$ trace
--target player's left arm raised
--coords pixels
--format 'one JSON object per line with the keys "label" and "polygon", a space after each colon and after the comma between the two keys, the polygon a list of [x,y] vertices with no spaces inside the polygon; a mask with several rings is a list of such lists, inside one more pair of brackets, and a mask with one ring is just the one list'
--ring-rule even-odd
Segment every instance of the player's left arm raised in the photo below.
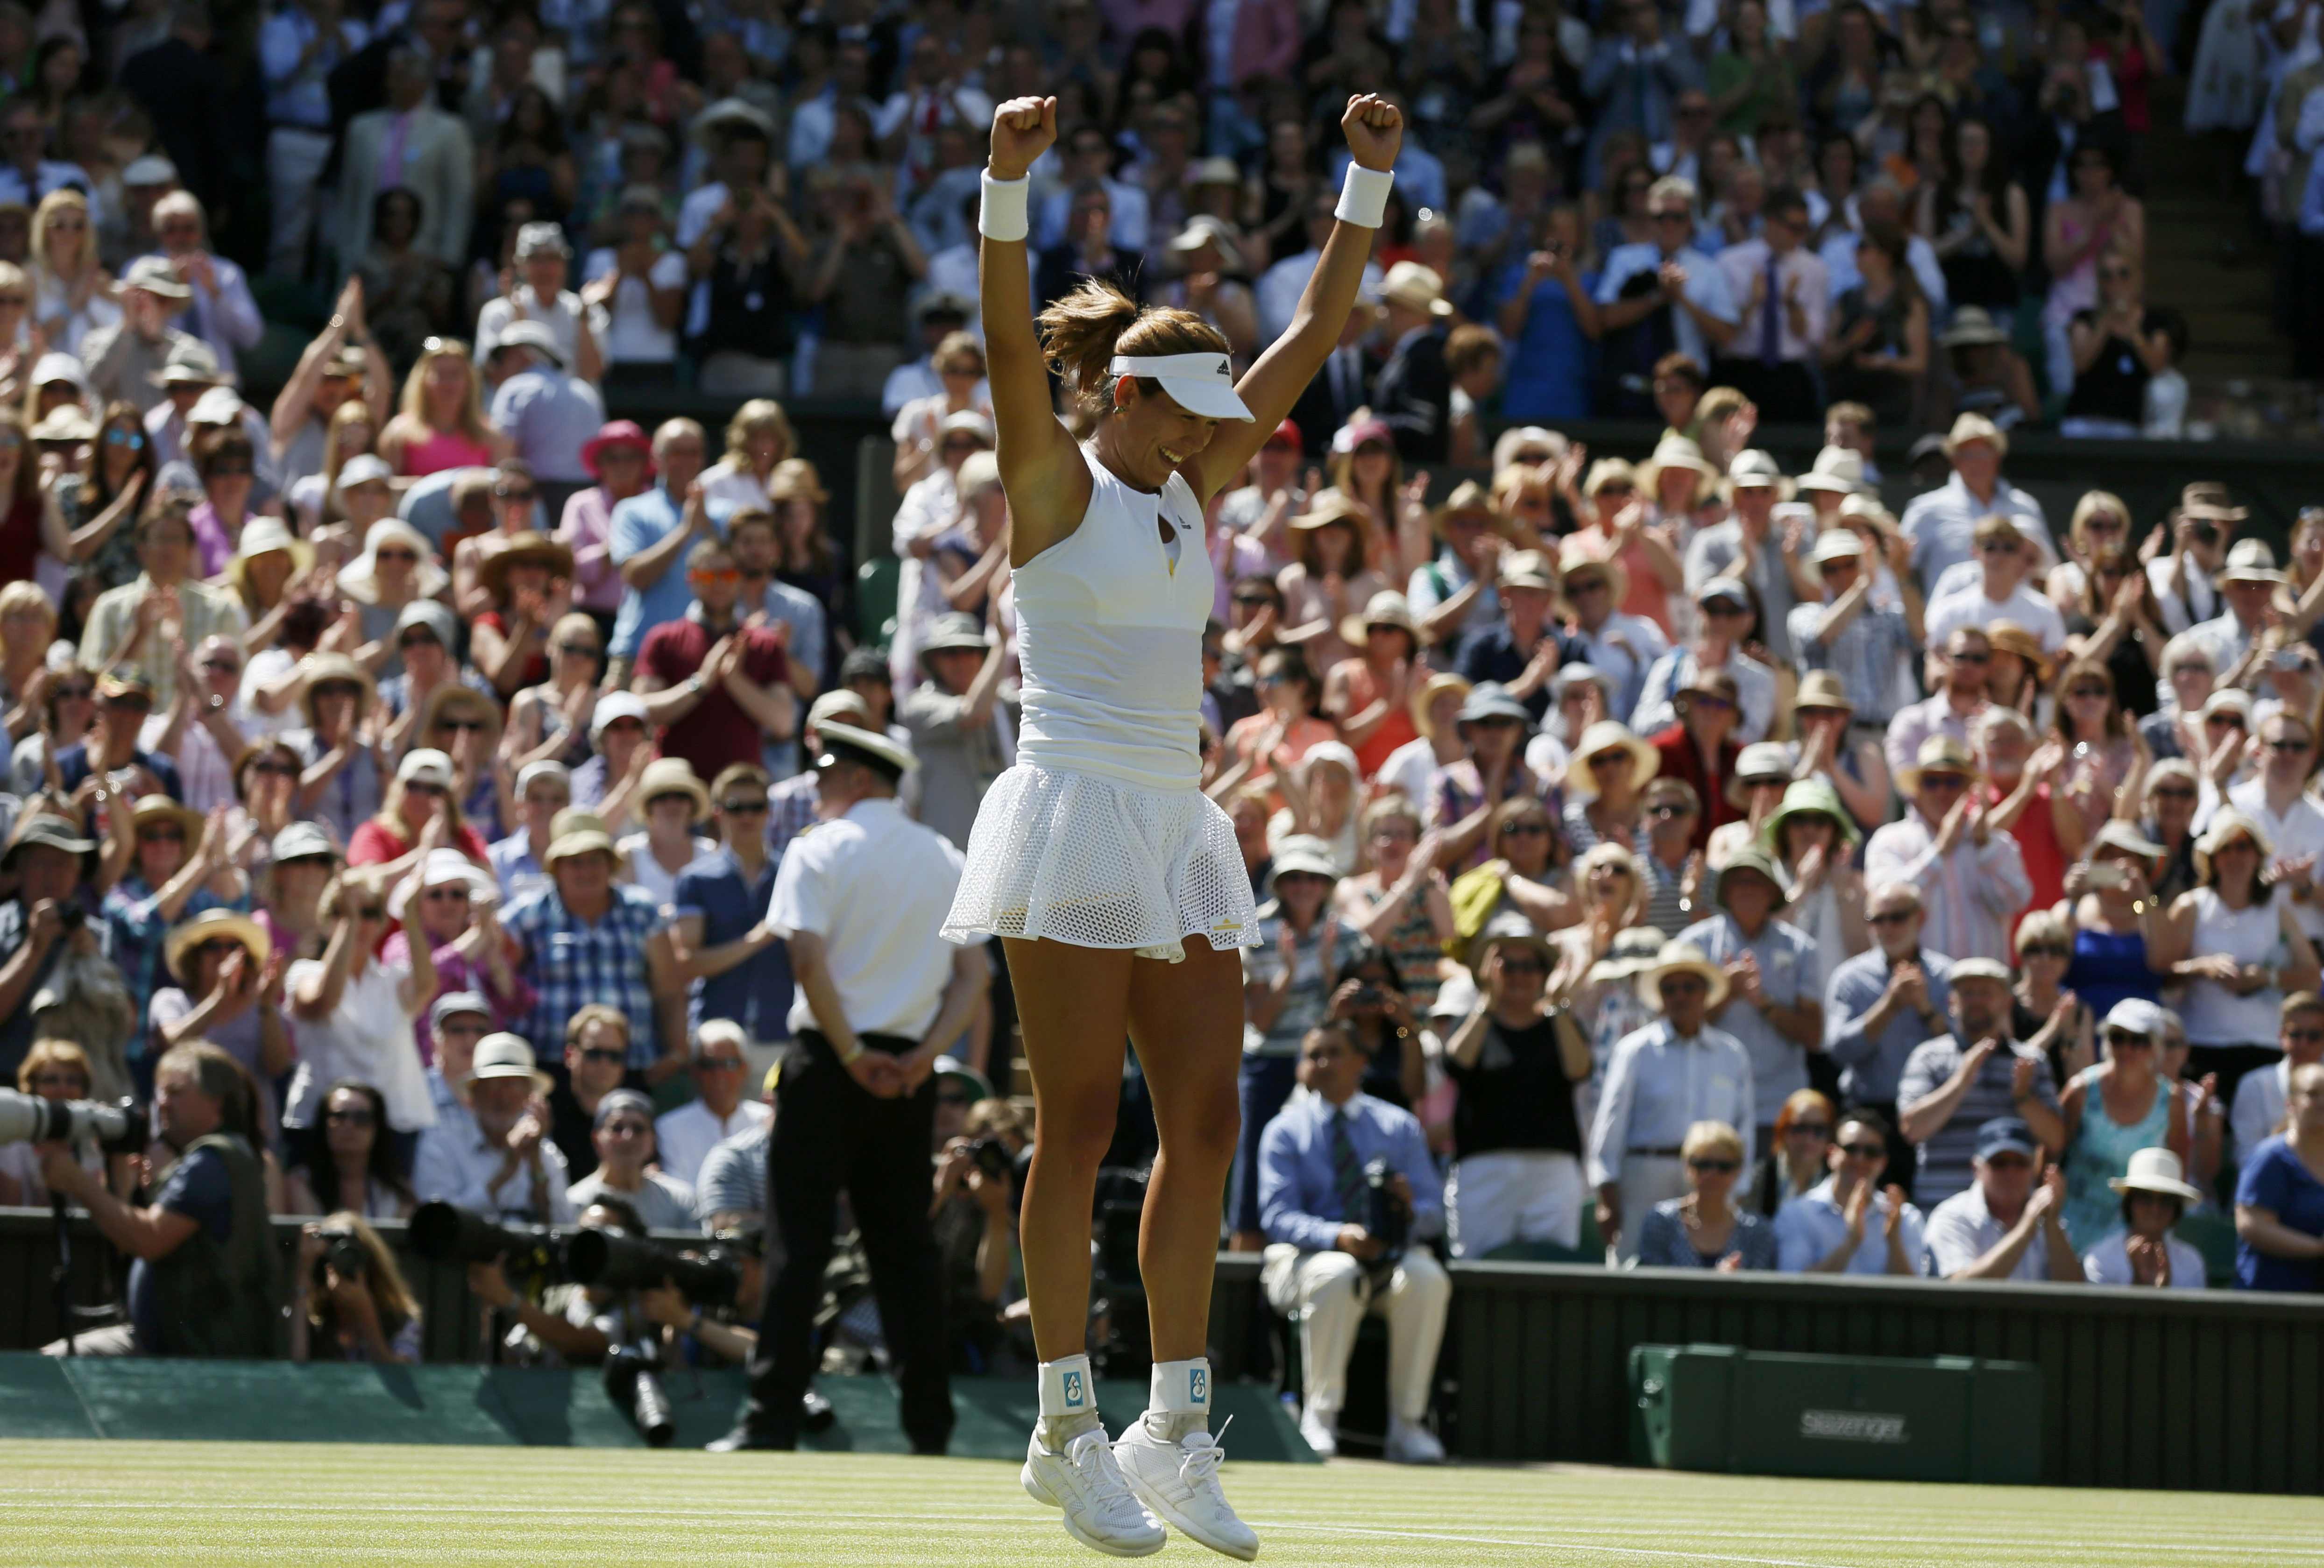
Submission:
{"label": "player's left arm raised", "polygon": [[1400,110],[1371,94],[1351,96],[1341,123],[1353,159],[1338,209],[1339,218],[1300,300],[1290,327],[1264,351],[1236,388],[1253,417],[1251,422],[1222,423],[1211,442],[1181,470],[1203,502],[1236,481],[1325,362],[1353,308],[1381,217],[1392,170],[1399,152],[1404,124]]}

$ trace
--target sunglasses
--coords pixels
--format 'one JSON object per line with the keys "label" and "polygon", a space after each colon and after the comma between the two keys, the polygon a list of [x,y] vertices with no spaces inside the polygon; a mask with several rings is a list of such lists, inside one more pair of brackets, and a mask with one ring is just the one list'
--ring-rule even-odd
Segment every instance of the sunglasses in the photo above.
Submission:
{"label": "sunglasses", "polygon": [[2285,738],[2273,740],[2262,739],[2263,749],[2290,754],[2303,754],[2311,749],[2311,742]]}
{"label": "sunglasses", "polygon": [[139,831],[138,836],[140,843],[183,843],[185,838],[184,830],[175,827],[156,827]]}
{"label": "sunglasses", "polygon": [[427,890],[422,896],[427,900],[432,902],[468,901],[471,897],[470,890],[462,886],[445,886]]}
{"label": "sunglasses", "polygon": [[1950,663],[1974,666],[1989,665],[1990,656],[1988,652],[1964,650],[1944,655]]}
{"label": "sunglasses", "polygon": [[1605,579],[1592,577],[1578,580],[1567,578],[1566,588],[1569,595],[1592,594],[1605,591],[1608,586]]}
{"label": "sunglasses", "polygon": [[1874,1142],[1855,1142],[1840,1146],[1849,1157],[1864,1160],[1886,1160],[1887,1151],[1884,1144]]}
{"label": "sunglasses", "polygon": [[300,770],[297,764],[279,760],[270,760],[253,763],[251,770],[254,773],[281,776],[296,776]]}
{"label": "sunglasses", "polygon": [[1694,815],[1693,811],[1683,804],[1665,802],[1649,807],[1648,815],[1656,819],[1668,820]]}
{"label": "sunglasses", "polygon": [[2105,1036],[2107,1045],[2113,1048],[2151,1048],[2154,1042],[2147,1037],[2121,1029],[2107,1029]]}
{"label": "sunglasses", "polygon": [[94,688],[92,684],[72,684],[57,686],[51,688],[54,696],[58,700],[88,700],[94,694]]}
{"label": "sunglasses", "polygon": [[447,717],[439,720],[435,727],[438,731],[481,733],[487,728],[485,722],[480,719]]}
{"label": "sunglasses", "polygon": [[239,662],[229,657],[213,657],[203,660],[200,667],[208,671],[238,676],[241,668]]}
{"label": "sunglasses", "polygon": [[2244,728],[2246,721],[2240,715],[2230,712],[2224,712],[2205,716],[2205,723],[2209,724]]}
{"label": "sunglasses", "polygon": [[1904,924],[1915,917],[1917,910],[1899,910],[1875,913],[1868,916],[1868,923],[1877,926],[1889,926]]}
{"label": "sunglasses", "polygon": [[1717,711],[1732,709],[1735,704],[1724,697],[1704,693],[1687,693],[1687,697],[1692,705]]}
{"label": "sunglasses", "polygon": [[765,814],[769,809],[769,802],[764,798],[721,802],[717,809],[727,815],[744,815]]}
{"label": "sunglasses", "polygon": [[1683,995],[1701,993],[1707,994],[1709,989],[1708,982],[1698,976],[1673,976],[1661,981],[1659,989],[1665,996],[1674,994]]}
{"label": "sunglasses", "polygon": [[2324,1029],[2310,1028],[2283,1030],[2283,1038],[2288,1040],[2300,1043],[2313,1043],[2324,1039]]}
{"label": "sunglasses", "polygon": [[1740,1169],[1740,1161],[1730,1158],[1696,1158],[1687,1161],[1689,1168],[1699,1174],[1734,1174]]}
{"label": "sunglasses", "polygon": [[1787,1130],[1787,1136],[1811,1136],[1820,1138],[1828,1138],[1832,1130],[1830,1123],[1819,1121],[1800,1121],[1793,1124]]}
{"label": "sunglasses", "polygon": [[426,797],[439,797],[447,793],[442,785],[415,779],[407,781],[404,786],[406,793]]}
{"label": "sunglasses", "polygon": [[1514,835],[1526,836],[1546,835],[1550,831],[1547,824],[1541,821],[1529,820],[1513,822],[1504,826],[1501,831],[1505,836]]}
{"label": "sunglasses", "polygon": [[328,1122],[355,1127],[368,1128],[374,1125],[375,1119],[372,1111],[367,1109],[356,1108],[342,1108],[327,1110],[325,1120]]}
{"label": "sunglasses", "polygon": [[1539,974],[1546,973],[1547,966],[1536,959],[1507,957],[1501,959],[1500,966],[1503,973],[1512,974]]}
{"label": "sunglasses", "polygon": [[104,438],[107,446],[126,447],[133,450],[142,449],[145,444],[145,438],[142,432],[134,432],[117,428],[106,431]]}
{"label": "sunglasses", "polygon": [[375,922],[383,921],[387,918],[387,911],[383,905],[368,905],[358,908],[355,912],[361,920]]}
{"label": "sunglasses", "polygon": [[607,1047],[587,1047],[579,1053],[584,1061],[599,1065],[625,1065],[627,1059],[626,1052],[621,1049]]}
{"label": "sunglasses", "polygon": [[690,571],[691,580],[700,583],[722,585],[737,584],[741,579],[741,574],[736,567],[714,569],[699,568]]}
{"label": "sunglasses", "polygon": [[2197,797],[2196,789],[2181,786],[2156,786],[2150,792],[2158,798],[2179,800],[2191,800]]}
{"label": "sunglasses", "polygon": [[2020,949],[2019,957],[2023,960],[2039,957],[2066,959],[2071,956],[2070,949],[2064,945],[2047,944],[2029,944]]}
{"label": "sunglasses", "polygon": [[595,658],[599,651],[597,643],[590,641],[560,641],[555,645],[557,652],[569,656]]}
{"label": "sunglasses", "polygon": [[649,1137],[652,1130],[650,1123],[634,1121],[615,1121],[606,1124],[600,1130],[606,1135],[619,1139]]}
{"label": "sunglasses", "polygon": [[400,561],[407,563],[415,563],[420,559],[417,552],[408,549],[382,549],[374,551],[374,559],[378,561]]}
{"label": "sunglasses", "polygon": [[1924,773],[1922,779],[1922,789],[1928,791],[1943,792],[1965,789],[1969,781],[1962,775],[1945,773]]}
{"label": "sunglasses", "polygon": [[536,492],[530,488],[518,488],[503,486],[494,488],[493,493],[496,499],[506,502],[516,502],[530,503],[535,499]]}
{"label": "sunglasses", "polygon": [[2068,692],[2069,699],[2079,700],[2089,699],[2101,700],[2110,697],[2111,694],[2107,688],[2091,686],[2075,687]]}
{"label": "sunglasses", "polygon": [[739,1058],[700,1057],[691,1063],[695,1071],[737,1072],[743,1070],[744,1063]]}

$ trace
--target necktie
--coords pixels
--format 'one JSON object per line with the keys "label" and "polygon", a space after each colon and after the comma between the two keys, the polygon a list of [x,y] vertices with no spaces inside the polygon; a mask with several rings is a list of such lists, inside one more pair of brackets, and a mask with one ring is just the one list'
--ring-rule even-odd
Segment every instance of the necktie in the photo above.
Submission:
{"label": "necktie", "polygon": [[1363,1167],[1355,1149],[1351,1130],[1351,1118],[1345,1111],[1337,1111],[1332,1116],[1332,1156],[1334,1194],[1338,1201],[1340,1216],[1345,1222],[1360,1216],[1364,1212],[1364,1194],[1367,1184]]}
{"label": "necktie", "polygon": [[1762,344],[1761,359],[1764,365],[1773,367],[1781,362],[1780,324],[1782,308],[1778,258],[1770,248],[1766,263],[1761,321]]}

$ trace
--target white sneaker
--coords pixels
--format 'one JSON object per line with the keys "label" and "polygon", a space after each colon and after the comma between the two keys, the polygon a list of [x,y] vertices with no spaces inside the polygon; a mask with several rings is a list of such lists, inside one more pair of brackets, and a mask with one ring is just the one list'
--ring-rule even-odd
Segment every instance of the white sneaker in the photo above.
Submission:
{"label": "white sneaker", "polygon": [[1335,1422],[1333,1415],[1311,1405],[1304,1410],[1299,1424],[1300,1434],[1319,1459],[1328,1460],[1336,1456],[1337,1449]]}
{"label": "white sneaker", "polygon": [[1102,1425],[1071,1438],[1062,1453],[1044,1447],[1038,1429],[1029,1441],[1028,1456],[1019,1476],[1024,1489],[1036,1501],[1063,1510],[1065,1527],[1075,1539],[1101,1553],[1128,1558],[1157,1553],[1167,1542],[1167,1529],[1141,1506],[1128,1486]]}
{"label": "white sneaker", "polygon": [[1384,1458],[1390,1462],[1408,1464],[1440,1464],[1445,1462],[1446,1453],[1440,1441],[1425,1426],[1392,1418],[1384,1445]]}
{"label": "white sneaker", "polygon": [[1113,1446],[1124,1477],[1140,1501],[1155,1515],[1206,1547],[1246,1562],[1255,1558],[1259,1545],[1255,1533],[1238,1517],[1224,1498],[1216,1475],[1224,1453],[1214,1436],[1206,1431],[1192,1431],[1175,1443],[1154,1434],[1142,1416]]}

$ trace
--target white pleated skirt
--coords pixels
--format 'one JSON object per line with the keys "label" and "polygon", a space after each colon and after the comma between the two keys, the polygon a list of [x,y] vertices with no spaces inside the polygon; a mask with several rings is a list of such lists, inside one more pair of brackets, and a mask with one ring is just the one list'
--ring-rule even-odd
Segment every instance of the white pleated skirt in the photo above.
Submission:
{"label": "white pleated skirt", "polygon": [[1144,956],[1182,961],[1185,938],[1203,936],[1219,951],[1258,945],[1253,895],[1231,821],[1220,807],[1198,790],[1148,791],[1098,775],[1064,772],[1020,762],[1003,772],[984,795],[967,850],[963,875],[942,935],[957,943],[991,936],[1051,939],[1080,947],[1135,950]]}

